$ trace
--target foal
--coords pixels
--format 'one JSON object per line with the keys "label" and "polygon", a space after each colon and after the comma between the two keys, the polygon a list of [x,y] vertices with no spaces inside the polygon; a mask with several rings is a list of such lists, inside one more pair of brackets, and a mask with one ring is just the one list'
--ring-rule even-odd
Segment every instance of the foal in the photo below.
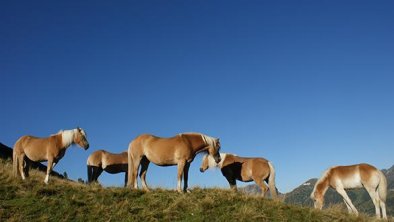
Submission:
{"label": "foal", "polygon": [[[28,175],[29,165],[29,161],[25,161],[25,156],[32,161],[39,162],[48,161],[47,166],[47,173],[44,181],[47,185],[49,180],[49,175],[55,165],[65,154],[67,148],[73,144],[77,144],[82,147],[86,150],[90,146],[87,140],[85,131],[78,127],[78,128],[70,130],[59,131],[58,133],[46,138],[39,138],[31,136],[21,136],[15,144],[13,150],[13,167],[14,175],[17,176],[18,174],[18,169],[19,167],[19,172],[23,180],[25,180],[25,174],[24,170],[26,170],[26,174]],[[24,160],[26,163],[26,169],[24,167]]]}
{"label": "foal", "polygon": [[332,167],[325,171],[320,179],[316,183],[313,192],[311,193],[311,197],[314,201],[314,208],[322,209],[324,201],[324,196],[328,188],[331,187],[337,191],[342,197],[348,209],[349,213],[354,213],[358,216],[358,212],[345,191],[348,188],[359,188],[364,187],[369,194],[375,206],[376,215],[379,219],[381,216],[381,209],[384,219],[387,219],[385,201],[386,203],[387,189],[387,181],[385,175],[379,170],[368,164],[363,163],[361,164],[346,166],[338,166]]}
{"label": "foal", "polygon": [[[231,189],[237,190],[236,181],[237,180],[244,182],[248,182],[253,181],[261,188],[262,192],[262,196],[264,197],[268,189],[270,190],[271,196],[273,199],[277,198],[277,195],[275,183],[275,171],[272,163],[267,160],[263,158],[250,158],[240,157],[233,154],[224,153],[220,153],[221,159],[220,163],[216,163],[211,156],[206,155],[203,157],[203,161],[199,171],[204,172],[209,168],[216,167],[220,168],[223,175],[226,178],[230,185]],[[269,189],[264,183],[265,180],[269,187]]]}
{"label": "foal", "polygon": [[89,155],[87,162],[88,183],[95,181],[97,182],[98,178],[104,170],[105,171],[111,174],[115,174],[125,172],[125,177],[124,182],[126,187],[128,175],[128,162],[127,151],[117,154],[111,153],[104,150],[98,150]]}

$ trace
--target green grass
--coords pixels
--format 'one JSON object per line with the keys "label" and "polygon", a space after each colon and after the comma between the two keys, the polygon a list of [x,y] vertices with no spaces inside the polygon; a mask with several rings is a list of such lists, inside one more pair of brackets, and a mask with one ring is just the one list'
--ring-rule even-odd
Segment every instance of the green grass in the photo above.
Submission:
{"label": "green grass", "polygon": [[124,188],[104,188],[98,185],[86,185],[59,179],[52,177],[48,186],[43,183],[44,174],[37,171],[32,171],[30,177],[25,181],[12,176],[12,167],[10,162],[0,161],[0,221],[370,221],[374,219],[364,215],[356,217],[338,209],[331,209],[320,211],[298,206],[286,205],[281,202],[250,196],[221,189],[205,189],[195,188],[189,193],[181,194],[171,190],[156,189],[151,192],[145,192],[138,190],[131,190]]}

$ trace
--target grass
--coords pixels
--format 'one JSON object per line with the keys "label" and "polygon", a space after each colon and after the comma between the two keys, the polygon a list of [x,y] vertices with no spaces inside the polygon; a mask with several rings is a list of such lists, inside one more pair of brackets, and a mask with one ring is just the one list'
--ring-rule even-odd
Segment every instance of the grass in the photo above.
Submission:
{"label": "grass", "polygon": [[44,174],[33,170],[26,182],[12,176],[12,167],[10,161],[0,161],[0,221],[139,221],[276,221],[371,221],[375,219],[364,215],[357,217],[335,208],[320,211],[304,207],[283,204],[282,202],[255,197],[220,189],[207,189],[195,188],[189,193],[181,194],[171,190],[156,189],[151,192],[145,192],[138,190],[131,190],[124,188],[104,188],[99,185],[87,185],[59,179],[52,177],[48,186],[43,183]]}

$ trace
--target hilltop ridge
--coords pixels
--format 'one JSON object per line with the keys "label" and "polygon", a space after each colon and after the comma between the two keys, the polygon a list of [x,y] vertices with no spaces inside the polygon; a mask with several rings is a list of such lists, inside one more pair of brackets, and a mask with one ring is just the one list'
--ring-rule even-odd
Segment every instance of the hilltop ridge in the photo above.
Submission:
{"label": "hilltop ridge", "polygon": [[177,221],[314,221],[370,221],[369,217],[362,216],[356,217],[338,209],[332,209],[321,211],[306,207],[288,205],[281,202],[243,194],[221,189],[209,189],[193,188],[190,193],[180,193],[170,190],[156,189],[151,192],[144,192],[140,190],[130,190],[126,188],[104,188],[97,184],[87,185],[57,178],[53,178],[48,186],[43,183],[44,174],[36,170],[32,170],[30,178],[25,181],[13,177],[11,172],[12,166],[10,161],[0,160],[0,221],[41,221],[45,220],[62,221]]}

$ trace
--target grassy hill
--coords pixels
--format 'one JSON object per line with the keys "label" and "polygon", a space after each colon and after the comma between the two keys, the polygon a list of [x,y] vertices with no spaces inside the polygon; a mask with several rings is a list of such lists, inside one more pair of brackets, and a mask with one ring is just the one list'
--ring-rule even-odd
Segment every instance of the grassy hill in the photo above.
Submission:
{"label": "grassy hill", "polygon": [[193,188],[191,193],[181,194],[174,191],[157,189],[151,192],[134,191],[124,188],[104,188],[98,185],[88,185],[56,178],[52,178],[49,185],[43,185],[44,173],[33,170],[29,179],[24,181],[18,178],[13,178],[11,162],[0,160],[0,221],[127,221],[369,221],[373,219],[367,216],[355,217],[337,209],[331,209],[320,211],[305,207],[287,205],[277,201],[269,200],[220,189],[207,189]]}

